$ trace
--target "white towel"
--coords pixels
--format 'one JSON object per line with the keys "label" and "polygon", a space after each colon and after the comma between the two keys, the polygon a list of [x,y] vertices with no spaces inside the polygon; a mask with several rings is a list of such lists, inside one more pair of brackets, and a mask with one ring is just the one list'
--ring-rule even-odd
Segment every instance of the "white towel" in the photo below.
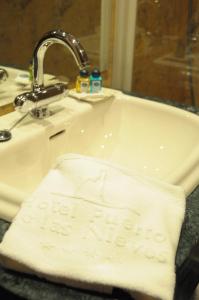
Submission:
{"label": "white towel", "polygon": [[78,100],[81,100],[89,102],[96,102],[108,100],[114,99],[115,95],[114,97],[113,91],[112,93],[109,89],[103,88],[102,89],[99,93],[77,93],[75,89],[69,90],[68,95],[69,96]]}
{"label": "white towel", "polygon": [[76,286],[96,289],[100,286],[109,287],[118,287],[131,292],[135,291],[164,300],[172,300],[175,283],[175,256],[185,209],[185,196],[180,187],[170,185],[157,180],[140,176],[128,170],[101,160],[74,154],[67,154],[60,158],[54,168],[48,174],[38,188],[28,200],[24,202],[18,214],[5,235],[0,247],[1,265],[20,271],[32,273],[50,280]]}

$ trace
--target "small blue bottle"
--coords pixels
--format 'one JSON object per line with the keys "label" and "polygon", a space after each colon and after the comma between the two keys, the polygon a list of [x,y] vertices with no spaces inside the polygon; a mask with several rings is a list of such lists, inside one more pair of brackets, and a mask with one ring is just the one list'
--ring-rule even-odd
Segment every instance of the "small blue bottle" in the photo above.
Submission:
{"label": "small blue bottle", "polygon": [[100,71],[96,68],[94,68],[90,76],[90,92],[93,93],[99,93],[101,91],[102,87],[102,79]]}

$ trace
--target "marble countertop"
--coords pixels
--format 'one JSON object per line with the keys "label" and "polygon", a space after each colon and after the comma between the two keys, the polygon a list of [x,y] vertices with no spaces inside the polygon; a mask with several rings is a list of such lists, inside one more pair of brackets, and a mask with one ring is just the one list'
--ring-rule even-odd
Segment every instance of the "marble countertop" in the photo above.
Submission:
{"label": "marble countertop", "polygon": [[[49,282],[39,278],[25,274],[14,272],[0,267],[0,286],[13,294],[26,299],[35,300],[59,300],[95,300],[118,299],[120,292],[116,290],[112,295],[104,295],[88,291],[73,289],[64,285]],[[199,238],[199,186],[187,197],[185,219],[182,228],[180,239],[176,256],[176,268],[179,268],[188,255],[192,247]],[[9,223],[2,220],[0,220],[0,240],[2,240],[4,234],[9,227]],[[168,100],[166,103],[172,105],[194,112],[197,110],[193,107],[175,103]],[[125,296],[120,295],[120,299],[125,299]]]}

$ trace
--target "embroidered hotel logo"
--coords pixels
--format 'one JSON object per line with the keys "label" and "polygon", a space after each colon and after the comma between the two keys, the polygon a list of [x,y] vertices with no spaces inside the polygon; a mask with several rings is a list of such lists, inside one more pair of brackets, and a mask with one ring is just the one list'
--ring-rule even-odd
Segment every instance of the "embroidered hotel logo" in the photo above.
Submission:
{"label": "embroidered hotel logo", "polygon": [[[165,236],[158,230],[142,224],[141,218],[141,214],[135,205],[133,198],[131,205],[126,204],[125,199],[121,199],[121,202],[114,203],[114,197],[110,198],[111,193],[107,195],[110,176],[105,168],[99,170],[98,174],[85,178],[80,178],[75,190],[72,194],[64,192],[51,193],[51,201],[41,200],[36,199],[38,209],[42,211],[43,217],[39,221],[41,230],[47,233],[50,232],[67,240],[64,250],[69,244],[72,250],[71,255],[76,255],[79,248],[76,249],[77,239],[83,246],[81,254],[89,253],[90,260],[94,259],[92,252],[99,253],[98,258],[113,262],[118,258],[115,251],[113,254],[112,249],[119,251],[119,259],[125,259],[125,255],[130,252],[134,255],[138,255],[148,259],[157,261],[160,263],[165,263],[168,257],[167,248],[167,242]],[[30,221],[26,213],[24,221]],[[51,249],[48,247],[42,247],[46,251]]]}

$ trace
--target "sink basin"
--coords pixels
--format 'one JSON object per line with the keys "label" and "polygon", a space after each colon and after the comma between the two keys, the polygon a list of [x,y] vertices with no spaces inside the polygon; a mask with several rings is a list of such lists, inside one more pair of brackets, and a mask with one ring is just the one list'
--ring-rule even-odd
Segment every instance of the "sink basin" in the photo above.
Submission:
{"label": "sink basin", "polygon": [[[58,156],[65,153],[78,153],[104,159],[121,165],[147,176],[151,176],[182,187],[188,196],[199,183],[199,143],[198,139],[199,125],[199,117],[189,112],[159,103],[125,95],[121,92],[111,90],[115,95],[115,99],[92,104],[67,97],[51,105],[52,114],[49,118],[42,120],[34,120],[29,116],[12,131],[13,137],[9,142],[0,143],[0,217],[10,220],[14,217],[23,199],[33,192],[51,167]],[[18,112],[14,112],[0,118],[0,128],[9,128],[20,116]]]}

